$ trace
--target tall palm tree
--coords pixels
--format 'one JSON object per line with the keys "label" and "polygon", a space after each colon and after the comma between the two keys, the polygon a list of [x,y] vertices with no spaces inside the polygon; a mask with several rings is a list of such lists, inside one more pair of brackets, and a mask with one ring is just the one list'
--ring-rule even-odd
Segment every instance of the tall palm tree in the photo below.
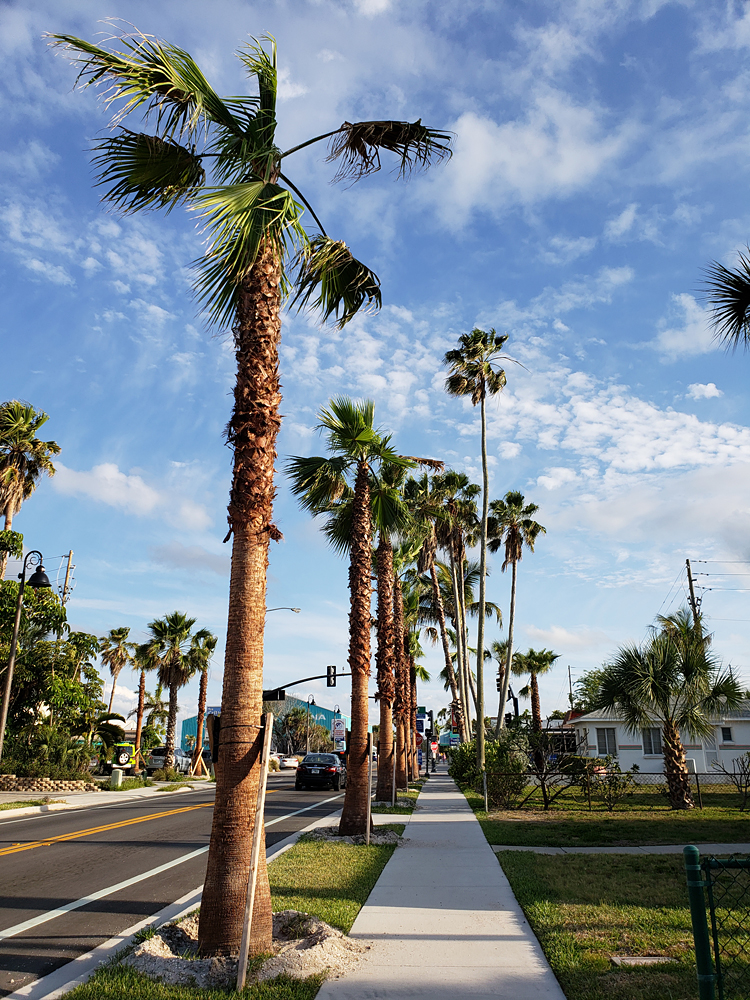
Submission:
{"label": "tall palm tree", "polygon": [[694,620],[690,612],[684,609],[672,615],[657,618],[657,623],[645,644],[620,647],[612,662],[603,668],[596,708],[613,711],[633,733],[656,726],[661,730],[665,773],[671,807],[675,809],[694,808],[686,764],[681,731],[693,739],[710,736],[713,731],[711,716],[735,709],[743,698],[743,691],[730,669],[723,672],[710,650],[711,637],[703,632],[700,619]]}
{"label": "tall palm tree", "polygon": [[[286,464],[293,494],[299,498],[301,506],[313,514],[329,516],[323,531],[339,551],[349,551],[350,568],[349,663],[352,680],[350,736],[345,800],[339,827],[341,835],[364,834],[367,825],[368,769],[367,739],[368,723],[368,681],[370,669],[372,511],[371,506],[371,469],[386,463],[408,467],[414,463],[398,455],[390,446],[390,439],[378,432],[374,425],[374,404],[370,401],[355,402],[345,397],[336,397],[319,414],[319,429],[327,432],[328,457],[294,457]],[[348,534],[342,537],[340,510],[342,501],[351,501]]]}
{"label": "tall palm tree", "polygon": [[[51,35],[52,41],[75,54],[84,84],[105,84],[105,104],[116,107],[113,124],[118,131],[96,143],[94,160],[106,201],[124,213],[185,204],[209,234],[208,246],[197,266],[196,291],[211,324],[233,331],[238,365],[233,409],[226,433],[234,458],[228,518],[233,545],[222,703],[222,726],[231,728],[235,737],[223,745],[217,779],[211,843],[201,910],[199,941],[202,954],[227,954],[239,948],[260,771],[263,649],[268,542],[282,537],[273,520],[275,444],[280,422],[279,344],[281,299],[290,292],[300,308],[310,306],[343,328],[361,308],[381,306],[380,282],[375,273],[355,258],[345,243],[329,238],[306,197],[282,170],[283,160],[312,144],[329,140],[329,160],[339,163],[335,179],[357,181],[381,168],[381,151],[395,154],[400,177],[450,155],[451,136],[417,122],[350,122],[282,151],[276,143],[277,64],[275,42],[250,42],[236,53],[258,90],[258,95],[220,98],[187,51],[135,31],[109,50],[70,35]],[[251,955],[271,950],[272,920],[265,857],[262,851],[250,944]],[[155,122],[154,135],[120,126],[131,112],[140,112]],[[306,209],[314,221],[311,236],[302,220]]]}
{"label": "tall palm tree", "polygon": [[[20,511],[23,501],[32,494],[43,474],[54,476],[55,469],[51,459],[61,451],[55,441],[41,441],[36,434],[49,418],[46,413],[34,410],[31,405],[15,400],[0,404],[0,512],[4,518],[4,530],[10,532],[14,516]],[[8,555],[7,550],[0,549],[0,582],[4,577]]]}
{"label": "tall palm tree", "polygon": [[139,754],[143,760],[141,746],[143,731],[144,716],[146,711],[146,671],[153,669],[157,666],[157,659],[148,643],[135,644],[132,659],[132,666],[139,674],[139,690],[137,707],[135,711],[136,719],[135,755],[132,764],[137,767]]}
{"label": "tall palm tree", "polygon": [[200,675],[200,679],[197,718],[197,737],[192,759],[191,773],[195,773],[202,761],[203,743],[203,732],[207,695],[207,690],[210,662],[216,647],[218,639],[214,634],[207,630],[201,630],[193,636],[188,655],[192,660],[196,670]]}
{"label": "tall palm tree", "polygon": [[108,709],[108,713],[112,712],[113,701],[118,677],[124,667],[133,661],[133,654],[137,644],[127,641],[130,631],[130,627],[119,627],[110,630],[108,634],[101,640],[99,650],[101,659],[104,665],[108,667],[112,677],[112,686]]}
{"label": "tall palm tree", "polygon": [[[506,384],[505,371],[498,365],[501,359],[511,360],[501,353],[508,335],[498,335],[493,328],[488,333],[476,328],[470,333],[459,337],[459,347],[445,353],[444,362],[450,371],[444,385],[451,396],[470,396],[473,406],[480,405],[481,432],[481,451],[483,479],[480,548],[479,614],[477,648],[477,718],[479,724],[484,719],[484,609],[486,580],[487,528],[489,497],[489,483],[486,436],[486,397],[498,394]],[[480,771],[485,769],[484,725],[477,724],[477,764]]]}
{"label": "tall palm tree", "polygon": [[195,637],[212,635],[205,630],[201,630],[194,635],[192,630],[197,620],[176,611],[160,619],[148,623],[147,628],[151,635],[148,645],[150,654],[156,659],[159,682],[169,690],[169,710],[165,740],[165,768],[173,768],[179,690],[187,684],[198,668],[192,651]]}
{"label": "tall palm tree", "polygon": [[488,530],[490,535],[489,550],[494,554],[503,545],[505,554],[502,566],[503,573],[511,565],[511,594],[505,669],[499,703],[496,731],[498,734],[505,724],[505,706],[507,699],[513,653],[513,634],[515,618],[517,567],[522,558],[524,545],[533,553],[536,540],[540,534],[546,534],[546,529],[532,519],[539,509],[535,504],[526,502],[523,494],[518,491],[509,491],[503,500],[492,501]]}
{"label": "tall palm tree", "polygon": [[[511,662],[511,672],[516,675],[521,676],[529,675],[530,680],[529,687],[532,715],[532,731],[541,732],[543,727],[538,682],[538,677],[548,672],[560,655],[546,649],[538,650],[531,648],[524,654],[516,653]],[[506,652],[505,668],[507,673],[507,649]],[[504,713],[504,702],[502,708]]]}

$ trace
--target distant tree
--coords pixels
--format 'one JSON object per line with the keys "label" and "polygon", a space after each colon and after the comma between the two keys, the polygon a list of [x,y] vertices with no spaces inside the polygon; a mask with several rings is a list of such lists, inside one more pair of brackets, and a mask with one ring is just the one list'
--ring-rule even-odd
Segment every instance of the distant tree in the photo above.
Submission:
{"label": "distant tree", "polygon": [[116,688],[117,680],[123,668],[133,660],[133,654],[136,647],[134,643],[127,641],[130,631],[129,627],[124,626],[112,629],[100,642],[100,654],[102,661],[109,669],[112,679],[112,685],[108,710],[111,714]]}
{"label": "distant tree", "polygon": [[524,654],[516,653],[513,658],[511,668],[512,673],[522,676],[528,674],[530,679],[529,690],[531,701],[532,723],[532,730],[536,732],[542,732],[542,718],[538,684],[538,676],[544,674],[550,670],[560,655],[546,649],[536,650],[531,648]]}
{"label": "distant tree", "polygon": [[593,669],[583,673],[575,682],[573,686],[574,690],[573,702],[571,707],[576,711],[587,713],[594,710],[599,701],[599,693],[604,674],[604,669]]}

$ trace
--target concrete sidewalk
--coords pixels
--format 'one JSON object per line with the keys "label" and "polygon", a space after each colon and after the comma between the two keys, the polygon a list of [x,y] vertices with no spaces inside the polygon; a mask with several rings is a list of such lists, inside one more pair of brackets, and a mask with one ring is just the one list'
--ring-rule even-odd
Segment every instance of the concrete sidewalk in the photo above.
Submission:
{"label": "concrete sidewalk", "polygon": [[371,949],[351,975],[324,983],[316,1000],[474,1000],[493,997],[511,1000],[566,1000],[465,797],[447,775],[437,773],[425,785],[405,831],[406,843],[396,850],[352,927],[351,936],[372,942]]}

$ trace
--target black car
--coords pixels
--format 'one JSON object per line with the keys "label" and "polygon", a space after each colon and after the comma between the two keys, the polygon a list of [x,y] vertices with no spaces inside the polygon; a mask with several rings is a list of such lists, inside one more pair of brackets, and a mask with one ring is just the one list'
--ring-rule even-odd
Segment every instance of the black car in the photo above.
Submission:
{"label": "black car", "polygon": [[328,786],[335,790],[345,787],[346,781],[346,769],[340,757],[333,753],[312,753],[306,755],[297,768],[295,784],[295,789],[299,790],[303,788],[322,788]]}

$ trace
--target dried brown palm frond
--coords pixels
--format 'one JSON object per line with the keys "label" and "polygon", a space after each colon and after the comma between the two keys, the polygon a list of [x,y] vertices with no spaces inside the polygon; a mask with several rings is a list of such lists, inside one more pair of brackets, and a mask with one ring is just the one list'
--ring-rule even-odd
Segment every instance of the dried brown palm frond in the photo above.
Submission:
{"label": "dried brown palm frond", "polygon": [[339,168],[334,178],[335,183],[348,178],[353,182],[381,169],[380,150],[386,150],[400,156],[399,175],[403,176],[415,169],[425,169],[435,161],[439,161],[451,156],[451,134],[424,126],[420,119],[413,123],[396,121],[376,121],[353,123],[345,122],[332,138],[327,162],[340,161]]}

